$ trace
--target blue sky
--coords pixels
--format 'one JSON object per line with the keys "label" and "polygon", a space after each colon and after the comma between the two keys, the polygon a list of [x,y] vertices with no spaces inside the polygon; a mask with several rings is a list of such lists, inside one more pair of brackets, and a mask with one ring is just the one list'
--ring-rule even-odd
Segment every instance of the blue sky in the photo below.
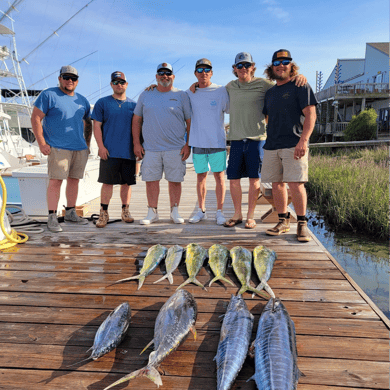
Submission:
{"label": "blue sky", "polygon": [[[172,63],[176,74],[175,86],[185,90],[195,81],[194,66],[197,59],[205,57],[212,61],[214,73],[213,82],[224,85],[234,78],[231,72],[231,66],[237,53],[243,51],[251,52],[256,64],[256,75],[262,78],[265,66],[269,64],[274,51],[282,48],[290,50],[294,59],[314,89],[316,71],[323,71],[325,83],[338,58],[364,58],[366,42],[385,42],[389,40],[389,3],[383,0],[366,1],[356,0],[315,2],[306,0],[295,2],[277,0],[219,1],[209,0],[201,2],[167,1],[153,1],[95,0],[73,19],[43,46],[27,58],[29,65],[22,62],[21,66],[27,87],[39,89],[57,85],[58,71],[62,65],[69,64],[91,53],[97,52],[73,64],[79,71],[80,79],[77,91],[85,96],[93,103],[100,97],[110,94],[109,77],[114,70],[121,70],[126,74],[129,84],[127,96],[137,99],[140,92],[155,79],[156,65],[164,61]],[[20,60],[90,1],[26,0],[18,8],[19,12],[11,12]],[[7,1],[0,0],[0,10],[5,11],[9,6]],[[9,45],[8,38],[1,37],[0,46]],[[4,25],[11,28],[11,22],[3,20]],[[45,77],[44,81],[36,83]]]}

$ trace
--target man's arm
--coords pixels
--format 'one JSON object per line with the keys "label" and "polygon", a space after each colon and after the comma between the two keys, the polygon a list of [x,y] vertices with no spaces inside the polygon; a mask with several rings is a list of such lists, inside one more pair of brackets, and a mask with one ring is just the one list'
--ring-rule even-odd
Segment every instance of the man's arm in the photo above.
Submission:
{"label": "man's arm", "polygon": [[316,106],[312,105],[305,107],[302,111],[305,117],[303,125],[303,130],[299,141],[295,148],[294,155],[294,159],[299,159],[305,155],[308,149],[308,145],[309,139],[313,131],[315,125],[316,119]]}
{"label": "man's arm", "polygon": [[108,159],[109,153],[107,149],[105,147],[103,142],[102,129],[102,122],[95,120],[94,119],[93,124],[93,131],[98,147],[98,154],[101,159],[106,160]]}
{"label": "man's arm", "polygon": [[84,119],[84,137],[86,141],[88,147],[89,149],[91,141],[92,133],[92,122],[90,117]]}
{"label": "man's arm", "polygon": [[298,87],[305,86],[303,85],[307,84],[307,78],[303,75],[299,74],[291,79],[293,80],[291,81],[295,81],[296,86]]}
{"label": "man's arm", "polygon": [[41,110],[36,107],[34,107],[31,118],[31,121],[33,132],[37,140],[40,150],[43,155],[49,155],[51,150],[51,146],[47,144],[43,133],[42,121],[45,116],[45,115]]}
{"label": "man's arm", "polygon": [[182,161],[184,161],[189,157],[191,150],[191,149],[188,143],[189,143],[190,129],[191,123],[191,119],[187,119],[186,121],[186,125],[187,139],[186,143],[181,150],[180,154],[183,154]]}
{"label": "man's arm", "polygon": [[142,117],[135,114],[133,115],[132,124],[132,134],[134,150],[134,154],[140,159],[142,159],[145,153],[145,152],[141,144],[141,135],[142,129],[143,117]]}

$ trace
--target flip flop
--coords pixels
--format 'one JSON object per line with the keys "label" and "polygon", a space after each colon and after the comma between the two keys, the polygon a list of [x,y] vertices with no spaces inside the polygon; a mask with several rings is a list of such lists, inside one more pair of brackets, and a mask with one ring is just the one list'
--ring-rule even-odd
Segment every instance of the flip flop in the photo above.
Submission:
{"label": "flip flop", "polygon": [[242,219],[235,219],[237,220],[230,218],[232,219],[230,219],[226,222],[225,222],[223,226],[226,227],[233,227],[237,225],[242,223]]}
{"label": "flip flop", "polygon": [[254,229],[256,226],[257,225],[254,219],[249,219],[246,221],[245,228],[248,229]]}

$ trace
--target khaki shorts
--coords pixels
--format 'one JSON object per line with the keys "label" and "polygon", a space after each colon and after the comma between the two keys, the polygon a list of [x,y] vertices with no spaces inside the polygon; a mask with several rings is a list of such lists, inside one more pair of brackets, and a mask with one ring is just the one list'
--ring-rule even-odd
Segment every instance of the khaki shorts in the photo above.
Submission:
{"label": "khaki shorts", "polygon": [[264,150],[264,156],[261,174],[261,179],[263,183],[284,182],[308,182],[308,152],[299,160],[294,159],[294,155],[295,147],[292,148],[272,150]]}
{"label": "khaki shorts", "polygon": [[142,174],[142,180],[147,182],[152,181],[157,181],[161,180],[163,172],[165,173],[165,179],[170,182],[183,182],[186,171],[186,162],[182,160],[181,150],[175,150],[173,151],[164,151],[158,152],[146,151],[143,159],[141,168]]}
{"label": "khaki shorts", "polygon": [[48,157],[48,171],[49,179],[64,180],[68,178],[83,179],[84,175],[85,168],[87,163],[89,153],[88,149],[83,150],[79,151],[74,151],[55,148],[51,148],[51,151]]}

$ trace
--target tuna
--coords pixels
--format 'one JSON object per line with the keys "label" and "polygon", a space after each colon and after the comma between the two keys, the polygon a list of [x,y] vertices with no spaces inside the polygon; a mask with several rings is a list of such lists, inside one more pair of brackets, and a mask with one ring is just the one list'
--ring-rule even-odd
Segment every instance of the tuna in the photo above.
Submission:
{"label": "tuna", "polygon": [[213,272],[215,276],[209,283],[209,288],[216,280],[222,280],[234,286],[234,283],[226,278],[225,277],[226,268],[229,255],[229,251],[225,246],[218,244],[213,244],[209,249],[209,259],[208,263]]}
{"label": "tuna", "polygon": [[250,313],[244,300],[241,295],[236,296],[232,295],[222,325],[217,353],[214,359],[217,365],[217,390],[230,390],[237,376],[243,365],[247,355],[254,321],[254,316]]}
{"label": "tuna", "polygon": [[[276,252],[261,245],[254,248],[253,254],[254,260],[254,265],[259,279],[261,283],[255,289],[259,290],[265,289],[269,295],[273,298],[275,298],[275,295],[271,288],[267,283],[270,278],[272,271],[274,263],[277,257]],[[254,297],[254,294],[251,296]]]}
{"label": "tuna", "polygon": [[[107,353],[115,349],[123,340],[127,332],[130,323],[131,315],[131,310],[129,304],[126,302],[120,305],[113,311],[108,316],[99,327],[95,336],[93,345],[88,351],[92,350],[91,356],[83,361],[91,359],[96,360]],[[75,363],[74,365],[79,363]]]}
{"label": "tuna", "polygon": [[187,245],[186,250],[186,260],[185,260],[187,272],[189,277],[184,283],[180,285],[177,289],[178,290],[190,283],[193,283],[201,287],[206,290],[206,289],[196,278],[197,275],[202,267],[205,260],[207,256],[207,250],[201,246],[197,244],[192,243]]}
{"label": "tuna", "polygon": [[254,349],[255,365],[255,373],[249,380],[255,380],[259,390],[296,390],[299,379],[302,374],[298,368],[297,363],[297,354],[295,326],[282,302],[277,298],[271,298],[263,310],[258,326],[256,338],[252,344],[251,349]]}
{"label": "tuna", "polygon": [[116,284],[131,280],[139,279],[138,291],[142,286],[146,277],[153,272],[158,265],[165,257],[167,253],[167,248],[159,244],[158,244],[149,248],[147,252],[146,256],[144,260],[143,266],[140,271],[140,274],[135,276],[119,280],[112,284]]}
{"label": "tuna", "polygon": [[144,349],[141,354],[151,345],[154,344],[155,350],[149,356],[149,360],[147,366],[139,370],[132,372],[104,389],[107,390],[119,384],[141,376],[145,376],[154,382],[158,387],[162,385],[162,380],[157,368],[165,358],[182,344],[188,336],[191,330],[196,340],[196,335],[195,324],[197,316],[197,305],[195,300],[191,294],[185,290],[179,290],[172,295],[160,310],[156,320],[154,331],[154,338]]}
{"label": "tuna", "polygon": [[269,297],[262,292],[250,286],[251,270],[252,259],[252,255],[250,251],[240,246],[236,246],[230,250],[230,254],[232,259],[232,264],[234,271],[242,286],[238,293],[240,295],[248,290],[253,292],[267,299]]}
{"label": "tuna", "polygon": [[167,278],[168,278],[170,284],[173,284],[173,277],[172,275],[174,271],[179,265],[181,261],[183,254],[184,248],[178,245],[171,246],[168,250],[165,261],[166,268],[166,272],[167,272],[163,277],[153,283],[157,283]]}

